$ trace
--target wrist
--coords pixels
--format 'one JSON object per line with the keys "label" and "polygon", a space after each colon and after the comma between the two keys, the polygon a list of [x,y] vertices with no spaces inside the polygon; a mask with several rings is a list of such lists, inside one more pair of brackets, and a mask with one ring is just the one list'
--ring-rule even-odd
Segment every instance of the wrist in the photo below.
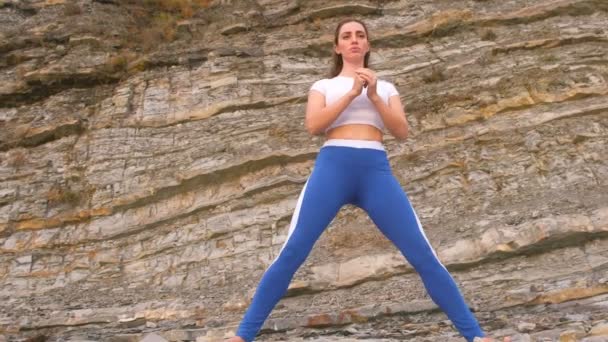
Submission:
{"label": "wrist", "polygon": [[350,90],[346,95],[346,96],[350,102],[351,101],[353,100],[360,94],[357,94],[354,90]]}
{"label": "wrist", "polygon": [[368,97],[370,101],[374,104],[377,104],[382,101],[382,98],[377,94],[368,94]]}

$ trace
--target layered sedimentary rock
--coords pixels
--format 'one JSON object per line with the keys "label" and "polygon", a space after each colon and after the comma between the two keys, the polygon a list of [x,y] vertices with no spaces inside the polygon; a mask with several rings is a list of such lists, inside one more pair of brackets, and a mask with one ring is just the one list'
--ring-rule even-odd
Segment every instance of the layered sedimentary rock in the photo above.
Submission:
{"label": "layered sedimentary rock", "polygon": [[[368,22],[372,46],[372,68],[398,88],[411,127],[408,141],[397,141],[387,134],[385,142],[394,173],[416,209],[429,240],[457,282],[483,327],[498,336],[511,335],[520,340],[599,341],[608,337],[608,2],[602,0],[514,1],[305,1],[299,0],[215,1],[174,23],[171,40],[154,43],[153,36],[140,40],[153,48],[128,43],[143,31],[131,31],[136,13],[129,1],[0,1],[0,306],[0,333],[6,341],[45,336],[52,340],[138,341],[152,333],[168,340],[214,341],[232,334],[251,298],[256,284],[283,244],[297,199],[324,138],[309,136],[303,126],[306,94],[313,81],[327,76],[335,23],[351,15]],[[429,298],[416,272],[360,209],[346,205],[328,228],[267,322],[258,340],[360,340],[461,341],[448,319]]]}

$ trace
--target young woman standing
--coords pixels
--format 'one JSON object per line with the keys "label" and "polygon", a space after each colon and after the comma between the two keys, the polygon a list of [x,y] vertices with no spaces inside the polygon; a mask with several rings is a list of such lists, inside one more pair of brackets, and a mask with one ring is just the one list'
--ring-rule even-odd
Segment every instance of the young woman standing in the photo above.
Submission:
{"label": "young woman standing", "polygon": [[367,26],[359,20],[349,19],[339,23],[335,31],[334,64],[330,78],[317,81],[312,86],[308,96],[305,124],[309,133],[315,135],[324,133],[327,138],[316,159],[314,169],[303,187],[292,218],[287,238],[277,257],[262,277],[252,301],[234,337],[228,342],[249,342],[253,340],[277,302],[283,297],[294,274],[309,254],[314,244],[344,204],[351,204],[364,209],[380,230],[400,251],[420,276],[431,298],[449,318],[467,341],[495,341],[485,335],[464,300],[455,282],[433,249],[407,196],[392,173],[382,141],[384,127],[396,138],[402,140],[408,137],[408,126],[398,92],[391,83],[379,79],[368,66],[370,47]]}

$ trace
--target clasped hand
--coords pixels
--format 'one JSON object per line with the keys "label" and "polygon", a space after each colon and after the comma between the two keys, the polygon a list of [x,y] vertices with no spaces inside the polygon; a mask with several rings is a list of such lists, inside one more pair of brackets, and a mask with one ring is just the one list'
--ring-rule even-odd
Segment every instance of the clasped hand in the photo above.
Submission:
{"label": "clasped hand", "polygon": [[356,73],[352,90],[354,91],[357,96],[361,94],[363,87],[367,87],[367,97],[371,100],[375,99],[378,95],[377,94],[377,78],[374,71],[370,69],[366,68],[359,68],[355,70],[355,74]]}

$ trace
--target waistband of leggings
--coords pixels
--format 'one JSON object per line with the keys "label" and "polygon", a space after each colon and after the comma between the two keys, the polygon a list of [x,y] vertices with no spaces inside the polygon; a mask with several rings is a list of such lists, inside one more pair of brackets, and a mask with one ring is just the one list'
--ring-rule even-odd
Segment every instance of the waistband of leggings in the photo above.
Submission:
{"label": "waistband of leggings", "polygon": [[339,146],[357,148],[365,148],[374,149],[378,150],[385,151],[384,145],[380,141],[366,140],[344,139],[329,139],[324,143],[323,147],[328,146]]}

